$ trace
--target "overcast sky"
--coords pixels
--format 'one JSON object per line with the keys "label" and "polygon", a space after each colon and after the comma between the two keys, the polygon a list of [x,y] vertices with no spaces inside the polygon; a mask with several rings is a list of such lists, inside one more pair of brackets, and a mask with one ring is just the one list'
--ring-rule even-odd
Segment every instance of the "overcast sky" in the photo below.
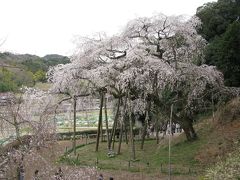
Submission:
{"label": "overcast sky", "polygon": [[0,44],[4,39],[5,41],[0,48],[0,51],[9,51],[15,53],[24,53],[35,54],[41,56],[48,54],[54,54],[71,55],[75,46],[73,42],[74,36],[79,35],[84,36],[91,35],[97,32],[104,31],[109,35],[117,33],[125,26],[128,21],[134,18],[142,16],[151,16],[157,13],[161,12],[167,15],[178,15],[182,14],[191,15],[195,14],[196,8],[212,0],[0,0]]}

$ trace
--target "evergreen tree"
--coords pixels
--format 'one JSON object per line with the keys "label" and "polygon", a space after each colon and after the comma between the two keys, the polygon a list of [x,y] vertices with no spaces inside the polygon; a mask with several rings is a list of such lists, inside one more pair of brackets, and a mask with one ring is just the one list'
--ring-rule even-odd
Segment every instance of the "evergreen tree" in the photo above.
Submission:
{"label": "evergreen tree", "polygon": [[240,0],[219,0],[216,2],[208,3],[198,8],[196,15],[200,18],[202,22],[202,26],[198,30],[199,33],[205,37],[209,44],[206,48],[205,54],[206,60],[206,64],[218,66],[216,67],[221,70],[224,75],[225,81],[225,85],[230,86],[240,86],[240,24]]}
{"label": "evergreen tree", "polygon": [[233,23],[228,27],[226,32],[220,37],[216,38],[213,42],[208,45],[206,52],[206,63],[209,64],[215,65],[222,71],[224,75],[225,83],[228,86],[240,86],[240,21],[236,21]]}

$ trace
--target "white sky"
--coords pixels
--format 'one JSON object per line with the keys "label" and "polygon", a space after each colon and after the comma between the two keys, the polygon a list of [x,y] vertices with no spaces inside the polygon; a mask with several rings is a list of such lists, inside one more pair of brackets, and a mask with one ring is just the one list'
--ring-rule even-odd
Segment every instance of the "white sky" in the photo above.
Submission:
{"label": "white sky", "polygon": [[55,53],[65,55],[71,55],[75,46],[73,42],[75,35],[81,35],[82,36],[91,35],[97,32],[103,31],[110,35],[119,32],[126,24],[130,20],[137,17],[146,16],[151,16],[157,13],[161,12],[167,15],[178,15],[182,14],[191,15],[195,14],[197,7],[198,7],[212,0],[0,0],[0,43],[5,40],[4,44],[0,47],[0,51],[9,51],[15,53],[27,53],[42,56]]}

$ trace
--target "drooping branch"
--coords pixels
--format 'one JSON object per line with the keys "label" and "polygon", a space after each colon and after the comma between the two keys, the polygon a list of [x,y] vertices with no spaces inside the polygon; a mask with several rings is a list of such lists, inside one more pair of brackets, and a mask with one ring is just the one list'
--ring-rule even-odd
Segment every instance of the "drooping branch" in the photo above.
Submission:
{"label": "drooping branch", "polygon": [[108,49],[106,50],[112,53],[111,55],[107,55],[107,57],[114,60],[119,59],[125,57],[126,57],[127,53],[126,51],[123,51],[111,49]]}

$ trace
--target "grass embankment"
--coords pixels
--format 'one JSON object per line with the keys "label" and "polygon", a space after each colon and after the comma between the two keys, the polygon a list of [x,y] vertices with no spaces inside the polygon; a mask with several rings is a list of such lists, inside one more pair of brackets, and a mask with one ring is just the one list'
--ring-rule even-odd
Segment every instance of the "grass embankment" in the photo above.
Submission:
{"label": "grass embankment", "polygon": [[[121,154],[110,158],[107,155],[108,151],[106,142],[101,143],[100,146],[99,152],[95,152],[95,144],[81,145],[77,150],[77,156],[74,156],[72,152],[67,153],[61,157],[60,161],[73,165],[88,166],[97,166],[102,169],[121,170],[126,170],[136,172],[147,172],[151,173],[156,172],[168,173],[168,155],[169,151],[168,146],[168,139],[166,138],[161,140],[160,144],[156,144],[156,140],[151,139],[146,141],[144,146],[144,150],[140,150],[140,141],[135,141],[136,149],[136,161],[130,161],[130,157],[131,153],[130,146],[124,142],[122,143]],[[202,135],[210,131],[211,126],[208,125],[204,122],[198,126],[199,138],[194,142],[186,142],[184,133],[179,136],[174,136],[171,149],[171,160],[172,172],[175,174],[179,174],[200,173],[203,168],[199,162],[195,157],[198,151],[206,142],[206,136]],[[118,145],[118,141],[115,144],[115,152],[117,151]]]}
{"label": "grass embankment", "polygon": [[218,142],[216,147],[214,155],[218,154],[219,160],[212,165],[207,171],[205,177],[206,180],[216,179],[227,180],[232,179],[236,179],[240,180],[240,130],[240,96],[227,103],[227,105],[219,109],[217,113],[217,117],[219,124],[217,125],[218,129],[212,134],[222,134],[217,138]]}

